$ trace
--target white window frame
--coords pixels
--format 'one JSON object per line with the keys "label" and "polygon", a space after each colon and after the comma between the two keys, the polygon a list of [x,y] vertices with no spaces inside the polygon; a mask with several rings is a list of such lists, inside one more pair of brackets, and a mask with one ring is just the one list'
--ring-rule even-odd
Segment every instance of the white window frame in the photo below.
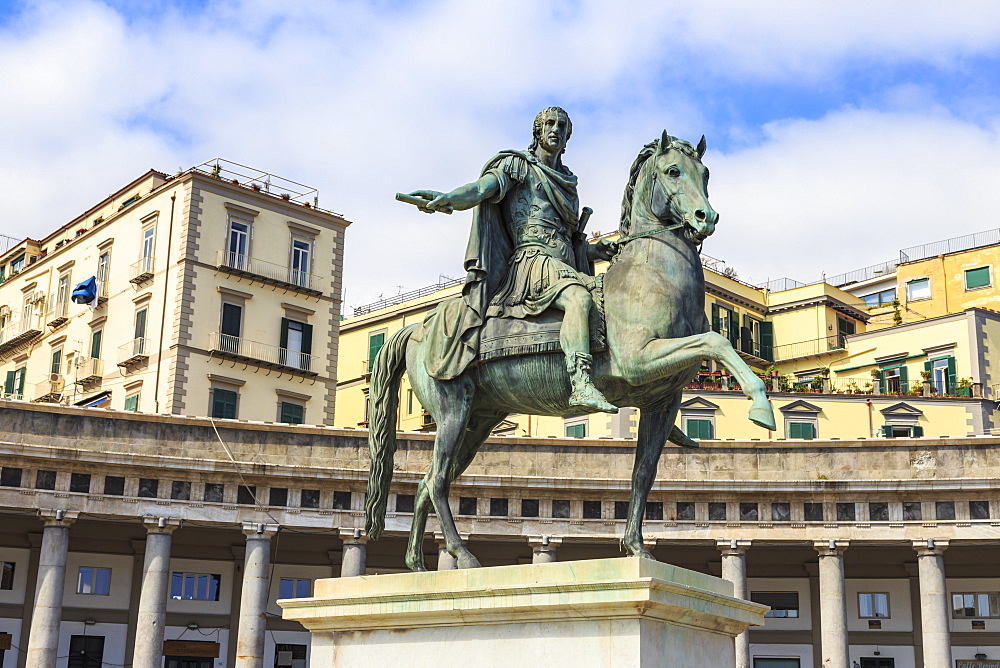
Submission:
{"label": "white window frame", "polygon": [[[932,298],[931,281],[929,277],[914,278],[906,282],[906,286],[907,302],[927,300]],[[913,296],[913,285],[920,283],[926,286],[926,295],[922,296]]]}
{"label": "white window frame", "polygon": [[[1000,618],[1000,592],[952,592],[952,619],[995,619]],[[963,605],[961,611],[955,607],[955,599],[960,596],[964,597],[969,596],[973,597],[973,604],[975,614],[968,615],[964,612],[967,606]],[[986,602],[987,610],[994,610],[995,614],[978,614],[981,610],[980,605],[982,601],[981,597],[986,597]]]}
{"label": "white window frame", "polygon": [[[890,595],[888,592],[858,592],[858,617],[861,619],[891,619]],[[886,615],[878,615],[877,597],[884,597]],[[862,614],[863,606],[863,597],[869,597],[869,608],[872,614],[868,615]]]}

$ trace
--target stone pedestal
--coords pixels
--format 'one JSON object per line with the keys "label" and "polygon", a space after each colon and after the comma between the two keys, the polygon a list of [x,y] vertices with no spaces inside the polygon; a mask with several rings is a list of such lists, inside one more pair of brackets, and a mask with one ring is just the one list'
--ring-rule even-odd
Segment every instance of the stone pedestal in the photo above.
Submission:
{"label": "stone pedestal", "polygon": [[311,665],[317,668],[384,665],[405,665],[410,668],[450,665],[473,665],[482,668],[530,665],[614,666],[618,667],[705,666],[731,668],[735,664],[734,637],[751,625],[761,625],[768,607],[733,598],[733,584],[714,577],[646,559],[622,558],[320,580],[315,583],[315,598],[279,600],[285,619],[298,621],[311,631]]}

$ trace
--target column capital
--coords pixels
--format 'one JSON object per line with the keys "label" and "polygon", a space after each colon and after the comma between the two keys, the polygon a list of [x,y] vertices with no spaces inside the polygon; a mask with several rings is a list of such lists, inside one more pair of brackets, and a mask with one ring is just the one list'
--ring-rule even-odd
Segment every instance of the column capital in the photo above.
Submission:
{"label": "column capital", "polygon": [[278,532],[279,525],[275,524],[260,523],[254,522],[243,522],[242,527],[242,531],[248,540],[253,539],[269,539]]}
{"label": "column capital", "polygon": [[941,539],[927,538],[929,539],[912,540],[912,547],[917,553],[917,557],[926,556],[933,556],[940,555],[949,547],[950,539]]}
{"label": "column capital", "polygon": [[368,542],[368,538],[360,528],[339,528],[338,535],[344,544],[365,544]]}
{"label": "column capital", "polygon": [[63,526],[67,527],[74,523],[79,515],[79,511],[72,511],[57,509],[53,509],[39,508],[37,512],[38,517],[43,520],[45,526]]}
{"label": "column capital", "polygon": [[850,540],[846,539],[827,539],[825,540],[813,540],[813,547],[818,553],[820,557],[829,556],[842,556],[845,551],[850,547]]}
{"label": "column capital", "polygon": [[144,516],[142,519],[143,524],[146,528],[148,534],[172,534],[175,530],[181,526],[182,522],[180,518],[157,517],[151,516]]}
{"label": "column capital", "polygon": [[728,540],[720,539],[716,539],[716,548],[721,551],[724,556],[729,556],[744,555],[751,546],[752,541],[745,539],[732,539]]}
{"label": "column capital", "polygon": [[[439,544],[443,544],[445,541],[445,537],[443,533],[439,532],[434,532],[433,537],[435,541]],[[459,532],[459,536],[463,542],[468,542],[472,534],[468,533]]]}
{"label": "column capital", "polygon": [[542,536],[528,536],[527,541],[533,550],[542,550],[557,549],[561,544],[564,538],[552,536],[544,535]]}

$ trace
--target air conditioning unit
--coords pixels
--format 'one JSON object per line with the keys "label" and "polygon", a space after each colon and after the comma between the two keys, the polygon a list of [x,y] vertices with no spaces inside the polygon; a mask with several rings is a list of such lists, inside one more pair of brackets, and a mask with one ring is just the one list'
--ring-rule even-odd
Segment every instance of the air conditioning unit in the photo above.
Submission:
{"label": "air conditioning unit", "polygon": [[46,294],[42,291],[34,291],[28,296],[27,301],[33,304],[39,304],[44,303],[46,299]]}
{"label": "air conditioning unit", "polygon": [[51,373],[49,379],[51,383],[57,383],[62,380],[62,376],[59,374],[55,373]]}

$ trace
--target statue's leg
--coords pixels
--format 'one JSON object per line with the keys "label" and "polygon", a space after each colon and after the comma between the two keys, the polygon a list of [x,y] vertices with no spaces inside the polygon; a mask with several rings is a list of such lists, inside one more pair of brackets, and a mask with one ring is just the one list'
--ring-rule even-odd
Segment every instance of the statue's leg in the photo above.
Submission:
{"label": "statue's leg", "polygon": [[756,424],[767,429],[775,430],[775,422],[772,408],[767,398],[764,383],[747,365],[733,348],[726,338],[715,332],[706,333],[672,339],[653,339],[640,346],[633,347],[612,345],[612,353],[622,378],[633,386],[644,385],[665,377],[683,372],[699,364],[701,360],[708,358],[718,361],[733,373],[745,394],[753,402],[748,417]]}
{"label": "statue's leg", "polygon": [[414,512],[409,535],[405,561],[407,567],[414,571],[426,571],[423,554],[423,540],[427,521],[432,505],[427,489],[428,483],[431,475],[429,471],[418,485],[415,497]]}
{"label": "statue's leg", "polygon": [[553,307],[563,311],[563,318],[560,328],[560,344],[567,361],[567,370],[570,375],[571,387],[570,405],[586,407],[594,412],[618,413],[618,408],[609,402],[593,384],[591,374],[592,355],[590,353],[589,330],[589,316],[593,303],[591,296],[586,289],[578,285],[570,285],[563,290],[553,303]]}
{"label": "statue's leg", "polygon": [[644,546],[642,531],[642,524],[649,492],[655,478],[659,459],[674,422],[680,400],[679,394],[673,398],[670,406],[642,407],[640,417],[627,521],[623,541],[623,546],[629,555],[652,559],[656,559]]}

